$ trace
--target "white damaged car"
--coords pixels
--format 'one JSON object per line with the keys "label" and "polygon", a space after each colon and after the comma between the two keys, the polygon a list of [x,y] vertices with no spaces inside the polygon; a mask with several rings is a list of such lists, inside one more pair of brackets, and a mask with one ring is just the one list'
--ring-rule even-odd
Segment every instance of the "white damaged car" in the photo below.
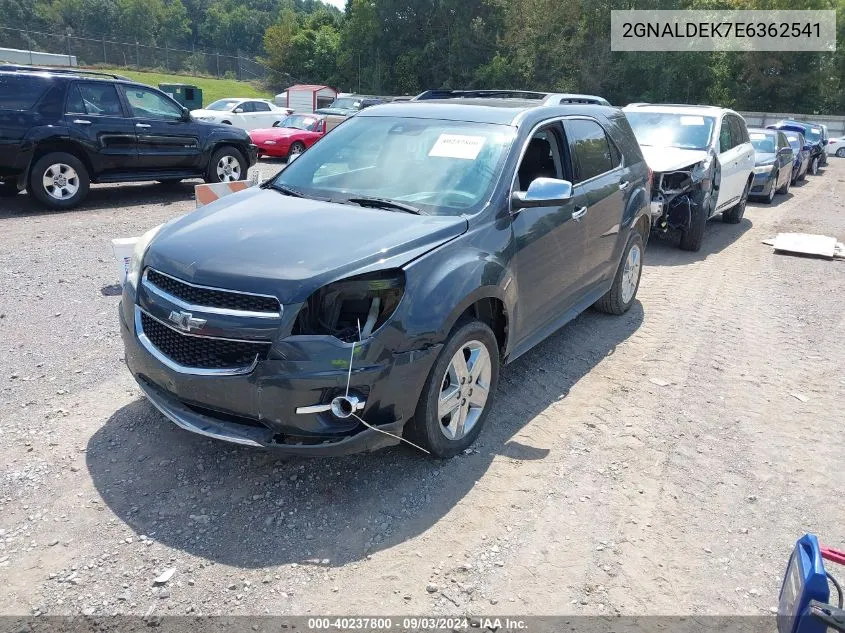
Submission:
{"label": "white damaged car", "polygon": [[637,103],[623,108],[637,138],[646,161],[653,173],[651,206],[654,231],[678,230],[681,234],[680,248],[691,251],[701,250],[706,221],[719,212],[726,223],[739,223],[743,217],[754,173],[755,155],[744,119],[734,111],[711,106],[668,105]]}
{"label": "white damaged car", "polygon": [[191,111],[191,116],[196,120],[220,124],[227,124],[249,131],[254,129],[269,128],[289,115],[293,110],[289,108],[280,107],[267,100],[262,99],[234,98],[218,99],[204,108]]}

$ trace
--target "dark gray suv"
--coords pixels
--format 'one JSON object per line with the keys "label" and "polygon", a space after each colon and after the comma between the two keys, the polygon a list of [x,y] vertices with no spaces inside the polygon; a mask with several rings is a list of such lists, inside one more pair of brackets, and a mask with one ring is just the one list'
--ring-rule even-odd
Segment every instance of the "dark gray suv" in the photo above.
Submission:
{"label": "dark gray suv", "polygon": [[467,448],[478,437],[490,408],[501,364],[513,361],[591,305],[613,314],[625,313],[635,300],[649,228],[649,173],[629,124],[619,109],[584,103],[548,106],[536,100],[486,98],[478,93],[472,99],[453,98],[376,106],[348,119],[260,188],[247,189],[152,230],[139,241],[122,300],[120,317],[128,367],[151,402],[178,426],[207,436],[296,454],[333,455],[370,450],[407,441],[438,457],[450,457]]}

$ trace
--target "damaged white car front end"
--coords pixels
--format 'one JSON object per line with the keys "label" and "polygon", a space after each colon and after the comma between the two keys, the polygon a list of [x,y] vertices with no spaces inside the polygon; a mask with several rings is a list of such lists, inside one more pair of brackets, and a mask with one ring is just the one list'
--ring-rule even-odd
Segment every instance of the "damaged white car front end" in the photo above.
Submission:
{"label": "damaged white car front end", "polygon": [[692,207],[698,204],[713,190],[716,168],[716,157],[710,152],[703,150],[693,150],[669,147],[649,147],[645,146],[641,148],[647,162],[653,173],[651,207],[654,227],[661,230],[671,228],[684,229],[689,225]]}

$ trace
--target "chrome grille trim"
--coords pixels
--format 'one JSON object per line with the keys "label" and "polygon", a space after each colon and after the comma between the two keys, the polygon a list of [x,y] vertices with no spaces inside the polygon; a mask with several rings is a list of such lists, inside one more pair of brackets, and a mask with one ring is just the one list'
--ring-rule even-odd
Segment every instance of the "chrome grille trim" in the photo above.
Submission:
{"label": "chrome grille trim", "polygon": [[[283,307],[277,297],[255,293],[251,293],[190,283],[156,269],[146,268],[143,273],[142,284],[145,290],[187,311],[241,317],[278,319],[282,317]],[[148,280],[148,273],[151,269],[157,274],[193,288],[223,293],[272,299],[278,303],[279,309],[275,312],[259,312],[193,304],[182,299],[164,290]]]}
{"label": "chrome grille trim", "polygon": [[142,325],[142,315],[145,315],[181,336],[245,343],[255,343],[255,341],[244,341],[236,339],[226,339],[218,337],[210,337],[182,332],[172,327],[135,305],[135,334],[144,349],[165,366],[178,373],[207,376],[231,376],[249,374],[255,369],[259,361],[259,354],[257,354],[250,365],[236,368],[217,368],[213,369],[190,367],[179,364],[160,351],[145,334]]}

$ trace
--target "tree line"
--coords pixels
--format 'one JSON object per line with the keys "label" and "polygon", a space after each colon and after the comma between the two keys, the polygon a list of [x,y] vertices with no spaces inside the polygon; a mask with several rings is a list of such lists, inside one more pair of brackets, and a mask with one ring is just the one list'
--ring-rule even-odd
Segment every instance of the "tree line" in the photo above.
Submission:
{"label": "tree line", "polygon": [[619,105],[637,101],[717,104],[742,110],[845,114],[845,95],[840,87],[845,72],[845,50],[825,53],[796,52],[626,53],[610,51],[610,12],[614,9],[837,9],[837,33],[845,35],[845,0],[347,0],[343,12],[318,0],[31,0],[0,0],[0,26],[40,25],[53,29],[73,28],[75,34],[107,35],[210,50],[241,51],[257,57],[274,71],[273,88],[280,89],[294,82],[324,83],[348,91],[376,94],[414,94],[428,88],[513,88],[598,94]]}

